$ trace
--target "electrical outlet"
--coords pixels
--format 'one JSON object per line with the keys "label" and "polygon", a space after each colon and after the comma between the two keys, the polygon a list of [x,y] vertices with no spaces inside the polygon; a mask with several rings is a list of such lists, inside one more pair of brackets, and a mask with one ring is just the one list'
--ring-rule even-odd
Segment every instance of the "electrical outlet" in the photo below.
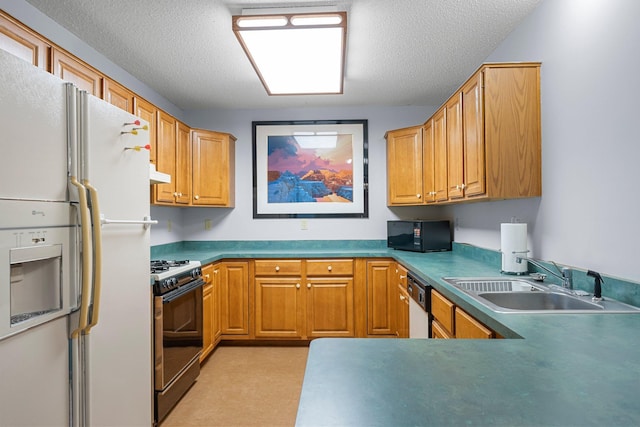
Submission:
{"label": "electrical outlet", "polygon": [[170,220],[167,221],[167,226],[168,232],[171,232],[172,230],[172,221]]}
{"label": "electrical outlet", "polygon": [[212,224],[210,219],[205,219],[204,222],[204,229],[207,231],[211,229]]}
{"label": "electrical outlet", "polygon": [[305,219],[301,220],[301,225],[300,223],[301,229],[302,230],[308,230],[308,225],[307,220],[303,220]]}

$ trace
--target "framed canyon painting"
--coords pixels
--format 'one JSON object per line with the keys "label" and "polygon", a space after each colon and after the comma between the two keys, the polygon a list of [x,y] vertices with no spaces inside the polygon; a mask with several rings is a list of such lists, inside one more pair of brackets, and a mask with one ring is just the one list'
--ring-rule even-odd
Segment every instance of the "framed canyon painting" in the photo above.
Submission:
{"label": "framed canyon painting", "polygon": [[312,121],[252,121],[253,157],[253,218],[322,218],[341,217],[368,218],[368,157],[367,120],[316,120]]}

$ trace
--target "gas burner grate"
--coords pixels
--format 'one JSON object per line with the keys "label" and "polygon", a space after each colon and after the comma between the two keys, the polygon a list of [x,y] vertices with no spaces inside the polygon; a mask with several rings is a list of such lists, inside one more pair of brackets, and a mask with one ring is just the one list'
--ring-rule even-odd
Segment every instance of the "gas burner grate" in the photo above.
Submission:
{"label": "gas burner grate", "polygon": [[153,260],[150,262],[151,272],[152,274],[159,273],[166,271],[173,267],[177,267],[189,264],[190,260]]}

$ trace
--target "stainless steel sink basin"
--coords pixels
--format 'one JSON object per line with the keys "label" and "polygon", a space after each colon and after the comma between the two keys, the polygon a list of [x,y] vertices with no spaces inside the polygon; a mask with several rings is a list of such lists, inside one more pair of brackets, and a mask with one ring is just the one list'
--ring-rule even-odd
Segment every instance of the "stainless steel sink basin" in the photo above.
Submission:
{"label": "stainless steel sink basin", "polygon": [[590,294],[569,291],[555,285],[547,285],[520,277],[514,278],[507,277],[491,278],[461,278],[443,277],[445,281],[462,290],[480,303],[496,312],[507,313],[640,313],[640,308],[607,298],[599,302],[592,302]]}
{"label": "stainless steel sink basin", "polygon": [[481,293],[477,296],[482,298],[500,307],[516,310],[603,310],[604,307],[596,303],[587,301],[565,294],[550,292],[531,292],[527,293],[521,292],[496,292],[494,293]]}

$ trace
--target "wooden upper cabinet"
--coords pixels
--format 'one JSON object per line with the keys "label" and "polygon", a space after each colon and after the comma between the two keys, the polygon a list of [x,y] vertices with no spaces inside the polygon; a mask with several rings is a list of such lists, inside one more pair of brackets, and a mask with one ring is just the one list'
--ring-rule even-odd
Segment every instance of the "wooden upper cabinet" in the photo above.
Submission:
{"label": "wooden upper cabinet", "polygon": [[423,203],[423,163],[422,126],[414,127],[390,131],[385,135],[387,142],[387,168],[388,190],[388,205],[413,205]]}
{"label": "wooden upper cabinet", "polygon": [[447,149],[447,167],[448,195],[450,199],[456,199],[464,196],[463,154],[462,103],[462,96],[460,92],[446,102],[446,127]]}
{"label": "wooden upper cabinet", "polygon": [[193,180],[193,197],[191,203],[195,205],[233,207],[235,200],[235,137],[231,134],[202,130],[194,130],[192,134]]}
{"label": "wooden upper cabinet", "polygon": [[150,162],[156,165],[157,139],[157,129],[158,119],[157,115],[158,109],[152,104],[138,97],[134,97],[133,102],[133,107],[134,111],[133,114],[148,122],[149,124],[149,133],[150,155]]}
{"label": "wooden upper cabinet", "polygon": [[53,50],[53,56],[52,73],[64,80],[72,83],[82,90],[84,90],[97,97],[102,98],[103,77],[98,71],[63,51],[54,47]]}
{"label": "wooden upper cabinet", "polygon": [[111,104],[121,109],[130,113],[134,113],[134,94],[126,88],[108,78],[104,78],[104,87],[103,91],[105,100]]}
{"label": "wooden upper cabinet", "polygon": [[[486,63],[431,117],[427,120],[422,128],[423,152],[412,156],[407,149],[397,155],[388,149],[388,177],[389,205],[418,205],[426,203],[421,200],[407,200],[403,203],[392,203],[392,195],[398,192],[397,186],[408,195],[416,186],[412,175],[419,166],[414,163],[422,158],[424,200],[428,202],[447,203],[469,200],[497,200],[541,196],[540,63]],[[429,182],[432,176],[429,168],[433,168],[433,188]],[[388,135],[394,135],[397,131],[389,131]]]}
{"label": "wooden upper cabinet", "polygon": [[447,167],[447,158],[446,109],[443,107],[435,113],[431,120],[433,124],[434,167],[434,184],[435,200],[439,202],[448,200]]}
{"label": "wooden upper cabinet", "polygon": [[427,203],[433,203],[436,199],[435,180],[435,173],[436,169],[434,145],[434,133],[433,120],[429,120],[424,124],[422,133],[423,159],[423,180],[424,201]]}
{"label": "wooden upper cabinet", "polygon": [[50,64],[51,46],[46,40],[0,11],[0,49],[8,52],[46,71],[50,71]]}
{"label": "wooden upper cabinet", "polygon": [[470,197],[485,194],[485,162],[484,131],[483,86],[483,72],[478,72],[464,85],[461,91],[462,99],[464,151],[464,168],[465,196]]}
{"label": "wooden upper cabinet", "polygon": [[540,107],[540,63],[518,63],[516,64],[490,64],[483,70],[484,76],[484,123],[486,158],[486,198],[516,198],[542,196],[541,171],[541,130]]}
{"label": "wooden upper cabinet", "polygon": [[192,185],[191,179],[192,173],[192,150],[190,140],[190,128],[181,122],[177,122],[176,167],[176,174],[175,178],[176,186],[176,191],[175,204],[186,205],[191,203]]}
{"label": "wooden upper cabinet", "polygon": [[171,175],[171,183],[159,184],[154,185],[154,203],[165,204],[173,204],[175,199],[176,187],[176,119],[162,111],[158,111],[157,118],[157,140],[156,169],[160,172]]}

